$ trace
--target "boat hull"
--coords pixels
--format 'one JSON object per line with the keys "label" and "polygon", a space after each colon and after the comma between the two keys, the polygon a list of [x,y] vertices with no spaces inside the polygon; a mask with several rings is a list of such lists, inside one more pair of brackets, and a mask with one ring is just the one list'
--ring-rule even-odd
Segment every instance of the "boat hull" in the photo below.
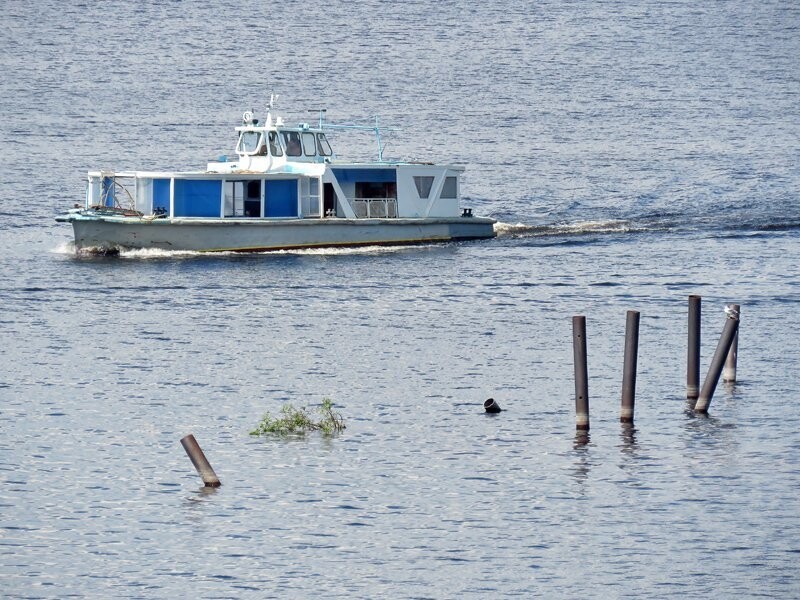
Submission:
{"label": "boat hull", "polygon": [[220,252],[226,251],[247,252],[320,247],[372,245],[393,245],[491,238],[495,236],[493,219],[477,217],[410,219],[343,219],[339,218],[299,219],[156,219],[121,217],[91,216],[74,213],[58,219],[73,224],[76,249],[104,252],[122,249],[144,249],[149,248],[178,251]]}

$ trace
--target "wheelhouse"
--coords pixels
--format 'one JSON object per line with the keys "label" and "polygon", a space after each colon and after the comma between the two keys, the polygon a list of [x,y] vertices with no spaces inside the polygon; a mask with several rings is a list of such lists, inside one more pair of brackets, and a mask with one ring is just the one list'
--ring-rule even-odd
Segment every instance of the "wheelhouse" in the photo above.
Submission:
{"label": "wheelhouse", "polygon": [[325,133],[318,128],[312,128],[307,124],[301,124],[296,127],[286,127],[279,118],[274,125],[270,116],[264,125],[260,127],[258,119],[253,118],[252,111],[247,111],[243,118],[243,125],[236,128],[239,134],[236,148],[236,152],[239,157],[266,157],[305,162],[323,162],[331,159],[334,155],[331,145]]}

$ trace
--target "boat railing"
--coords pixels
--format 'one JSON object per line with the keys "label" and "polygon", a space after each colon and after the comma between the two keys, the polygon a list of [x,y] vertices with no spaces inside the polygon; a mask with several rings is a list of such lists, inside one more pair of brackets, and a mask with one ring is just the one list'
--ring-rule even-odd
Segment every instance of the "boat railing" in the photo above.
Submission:
{"label": "boat railing", "polygon": [[397,205],[397,198],[391,198],[371,199],[363,198],[352,198],[351,204],[357,218],[398,218]]}

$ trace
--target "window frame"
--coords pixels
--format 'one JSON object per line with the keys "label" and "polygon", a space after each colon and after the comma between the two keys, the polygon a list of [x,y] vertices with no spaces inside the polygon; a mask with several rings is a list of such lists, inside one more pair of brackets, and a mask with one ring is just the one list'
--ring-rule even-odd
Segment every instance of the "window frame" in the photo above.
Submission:
{"label": "window frame", "polygon": [[[413,178],[419,199],[429,199],[433,186],[435,180],[435,176],[427,175],[413,175]],[[425,193],[423,196],[423,189]]]}
{"label": "window frame", "polygon": [[[314,133],[309,131],[304,131],[301,135],[301,143],[303,151],[304,156],[311,157],[316,156],[316,137]],[[309,150],[309,145],[310,147],[310,153]]]}
{"label": "window frame", "polygon": [[[297,158],[303,156],[303,151],[302,140],[299,131],[290,130],[288,131],[280,131],[285,152],[287,157]],[[297,136],[298,149],[297,153],[290,152],[290,136]]]}
{"label": "window frame", "polygon": [[317,152],[319,156],[332,156],[333,152],[329,142],[326,136],[323,132],[316,133],[317,143]]}
{"label": "window frame", "polygon": [[280,137],[277,131],[269,131],[267,137],[269,150],[271,156],[276,157],[280,157],[284,156],[284,152],[280,141]]}
{"label": "window frame", "polygon": [[[247,130],[241,132],[237,145],[237,153],[251,156],[257,154],[263,143],[263,133],[259,131]],[[254,134],[256,137],[255,146],[251,151],[244,148],[245,137],[250,137]]]}
{"label": "window frame", "polygon": [[[449,175],[445,177],[440,195],[440,199],[446,199],[450,200],[454,199],[458,199],[458,177]],[[452,191],[452,195],[448,195],[451,193]]]}

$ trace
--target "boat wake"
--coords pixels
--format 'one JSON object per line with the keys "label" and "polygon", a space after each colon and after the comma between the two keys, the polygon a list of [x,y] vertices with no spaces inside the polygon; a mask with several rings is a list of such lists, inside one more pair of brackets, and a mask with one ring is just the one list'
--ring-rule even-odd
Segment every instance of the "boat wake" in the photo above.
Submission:
{"label": "boat wake", "polygon": [[50,251],[55,254],[67,255],[83,257],[114,257],[122,259],[143,260],[190,257],[218,258],[252,256],[319,256],[364,255],[395,253],[428,247],[435,248],[438,244],[392,245],[378,245],[289,249],[252,252],[221,251],[217,252],[180,250],[169,250],[153,248],[137,249],[116,248],[111,250],[102,248],[85,248],[77,252],[73,242],[64,242]]}
{"label": "boat wake", "polygon": [[283,250],[278,250],[261,253],[262,254],[289,255],[324,256],[354,255],[407,252],[411,250],[429,247],[431,248],[438,247],[438,244],[423,244],[401,245],[377,245],[334,247],[306,248]]}
{"label": "boat wake", "polygon": [[[169,258],[186,257],[203,256],[207,254],[202,252],[182,250],[166,250],[154,248],[136,249],[128,249],[120,248],[116,253],[120,258],[141,260],[154,259]],[[233,252],[219,253],[228,256],[234,254]]]}
{"label": "boat wake", "polygon": [[49,251],[53,254],[66,255],[74,255],[76,251],[73,241],[66,241],[53,248]]}
{"label": "boat wake", "polygon": [[625,233],[641,231],[648,229],[634,226],[630,221],[617,219],[609,219],[605,220],[594,220],[578,221],[570,223],[558,223],[542,225],[532,225],[520,223],[513,224],[500,222],[495,224],[494,229],[498,237],[509,237],[513,238],[528,237],[539,237],[607,233]]}
{"label": "boat wake", "polygon": [[[206,256],[207,253],[196,252],[192,251],[176,251],[156,249],[152,249],[98,248],[88,247],[77,251],[73,241],[66,241],[49,251],[54,254],[82,257],[107,257],[107,256],[124,258],[141,259],[188,256]],[[231,252],[219,254],[227,255],[236,254]]]}

